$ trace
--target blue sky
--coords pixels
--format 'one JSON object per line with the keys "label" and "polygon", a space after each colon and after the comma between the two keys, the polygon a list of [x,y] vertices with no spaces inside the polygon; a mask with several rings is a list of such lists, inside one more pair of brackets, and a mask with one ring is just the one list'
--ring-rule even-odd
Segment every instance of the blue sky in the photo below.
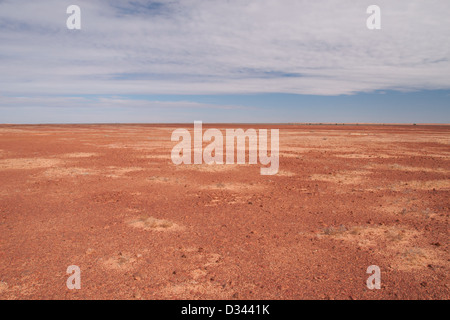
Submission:
{"label": "blue sky", "polygon": [[[372,1],[333,0],[309,1],[294,0],[166,1],[108,1],[64,0],[22,1],[2,0],[0,4],[0,123],[52,123],[191,122],[198,120],[206,122],[318,122],[427,123],[450,123],[450,23],[448,17],[450,1],[422,0],[376,1],[381,8],[382,30],[370,30],[366,28],[367,8]],[[81,7],[81,30],[67,30],[66,25],[66,7],[75,3]]]}

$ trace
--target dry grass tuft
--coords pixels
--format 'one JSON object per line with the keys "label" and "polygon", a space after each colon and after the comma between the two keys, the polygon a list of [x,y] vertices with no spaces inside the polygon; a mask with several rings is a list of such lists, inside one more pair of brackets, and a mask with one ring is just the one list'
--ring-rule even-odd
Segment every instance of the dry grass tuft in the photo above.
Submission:
{"label": "dry grass tuft", "polygon": [[322,232],[322,234],[330,236],[334,236],[343,234],[348,231],[347,227],[343,226],[345,225],[340,225],[339,227],[335,227],[331,226],[323,229]]}
{"label": "dry grass tuft", "polygon": [[172,230],[177,229],[180,227],[179,226],[172,222],[167,220],[154,218],[155,217],[151,217],[144,215],[137,219],[130,221],[128,224],[134,227],[139,228],[146,230],[153,230],[157,231]]}

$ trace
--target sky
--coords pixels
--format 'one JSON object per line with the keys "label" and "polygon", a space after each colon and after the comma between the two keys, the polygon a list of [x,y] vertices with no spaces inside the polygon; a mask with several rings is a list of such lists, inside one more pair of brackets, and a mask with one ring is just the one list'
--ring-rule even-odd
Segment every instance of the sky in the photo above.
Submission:
{"label": "sky", "polygon": [[[359,1],[349,0],[210,0],[154,1],[20,0],[0,0],[0,123],[188,123],[197,120],[205,122],[266,123],[298,122],[349,123],[450,123],[450,1],[436,0]],[[372,3],[381,7],[381,30],[369,30],[366,25],[369,15],[366,10]],[[71,4],[81,8],[81,30],[69,30],[65,23],[70,16],[66,11]]]}

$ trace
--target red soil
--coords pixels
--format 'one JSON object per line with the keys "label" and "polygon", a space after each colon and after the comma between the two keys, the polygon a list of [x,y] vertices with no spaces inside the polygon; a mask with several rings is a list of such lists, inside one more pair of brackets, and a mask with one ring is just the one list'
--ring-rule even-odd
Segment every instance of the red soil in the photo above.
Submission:
{"label": "red soil", "polygon": [[[280,173],[273,176],[260,176],[260,165],[174,165],[170,158],[170,150],[176,143],[170,141],[171,132],[182,125],[1,125],[0,133],[0,299],[437,299],[449,299],[449,258],[450,126],[337,126],[251,125],[226,127],[280,128]],[[366,287],[367,269],[372,264],[381,268],[381,290],[370,290]],[[81,268],[81,290],[68,290],[66,268],[74,264]],[[209,125],[224,129],[225,125]]]}

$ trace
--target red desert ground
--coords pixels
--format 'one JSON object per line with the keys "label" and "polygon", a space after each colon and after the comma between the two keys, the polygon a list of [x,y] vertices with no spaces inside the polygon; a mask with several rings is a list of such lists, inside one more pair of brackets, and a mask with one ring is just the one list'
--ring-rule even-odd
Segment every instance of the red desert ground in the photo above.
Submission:
{"label": "red desert ground", "polygon": [[[450,126],[347,125],[209,125],[216,128],[279,128],[280,154],[278,175],[260,175],[260,165],[184,165],[175,165],[171,160],[171,132],[183,125],[0,125],[0,299],[450,299],[449,292]],[[80,266],[82,290],[69,290],[66,286],[67,268],[72,265]],[[379,266],[381,273],[381,289],[368,290],[366,269],[372,265]]]}

